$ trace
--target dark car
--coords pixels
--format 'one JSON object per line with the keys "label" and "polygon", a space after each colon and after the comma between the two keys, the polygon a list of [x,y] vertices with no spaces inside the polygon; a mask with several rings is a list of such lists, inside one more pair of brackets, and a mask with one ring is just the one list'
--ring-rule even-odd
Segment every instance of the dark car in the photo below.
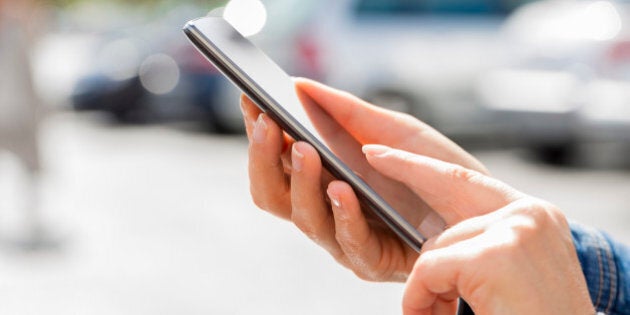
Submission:
{"label": "dark car", "polygon": [[115,31],[103,35],[93,54],[95,58],[91,70],[77,81],[71,97],[73,107],[77,110],[100,110],[110,113],[118,122],[133,123],[156,122],[187,120],[206,123],[218,132],[242,132],[244,128],[240,119],[233,119],[231,114],[224,113],[226,107],[217,105],[221,100],[221,91],[224,87],[222,75],[206,61],[185,38],[180,29],[185,17],[175,22],[169,23],[147,25],[133,30]]}

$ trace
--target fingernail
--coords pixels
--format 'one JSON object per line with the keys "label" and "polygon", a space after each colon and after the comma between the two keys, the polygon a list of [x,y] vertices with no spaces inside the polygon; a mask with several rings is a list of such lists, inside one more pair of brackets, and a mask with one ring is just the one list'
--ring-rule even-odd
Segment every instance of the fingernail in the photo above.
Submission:
{"label": "fingernail", "polygon": [[247,111],[246,113],[244,102],[242,98],[241,99],[240,104],[240,108],[243,115],[246,116],[246,115]]}
{"label": "fingernail", "polygon": [[242,101],[241,103],[241,109],[244,120],[248,128],[249,128],[253,127],[254,123],[253,119],[251,117],[244,107],[244,103]]}
{"label": "fingernail", "polygon": [[328,195],[330,200],[331,200],[332,205],[338,209],[340,209],[342,205],[340,199],[335,193],[330,191],[330,188],[327,192]]}
{"label": "fingernail", "polygon": [[297,172],[299,172],[302,170],[303,164],[304,155],[300,152],[299,151],[297,147],[298,143],[294,143],[292,147],[292,169]]}
{"label": "fingernail", "polygon": [[383,145],[371,144],[367,144],[369,145],[364,145],[362,148],[363,153],[367,155],[377,157],[386,154],[391,149],[388,147]]}
{"label": "fingernail", "polygon": [[268,127],[264,120],[263,114],[260,114],[255,124],[253,138],[255,142],[261,143],[265,141]]}

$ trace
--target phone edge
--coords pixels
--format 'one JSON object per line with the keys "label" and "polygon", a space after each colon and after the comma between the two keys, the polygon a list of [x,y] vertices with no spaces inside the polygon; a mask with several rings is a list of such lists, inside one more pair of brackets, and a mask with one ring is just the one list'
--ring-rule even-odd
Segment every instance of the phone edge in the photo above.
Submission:
{"label": "phone edge", "polygon": [[[295,131],[302,126],[291,121],[292,116],[279,104],[274,104],[273,99],[262,90],[256,91],[249,88],[249,86],[257,87],[255,82],[244,83],[238,75],[239,69],[234,69],[225,59],[220,50],[211,43],[196,26],[194,22],[205,19],[201,18],[189,21],[184,27],[183,31],[196,48],[235,85],[257,104],[266,113],[294,138],[311,143],[321,156],[324,167],[336,177],[346,181],[354,189],[360,191],[357,195],[360,201],[376,215],[409,246],[419,252],[426,238],[381,197],[362,179],[358,176],[307,130]],[[277,116],[273,110],[269,110],[268,106],[274,106],[276,110],[291,118]],[[249,77],[241,74],[244,79]]]}

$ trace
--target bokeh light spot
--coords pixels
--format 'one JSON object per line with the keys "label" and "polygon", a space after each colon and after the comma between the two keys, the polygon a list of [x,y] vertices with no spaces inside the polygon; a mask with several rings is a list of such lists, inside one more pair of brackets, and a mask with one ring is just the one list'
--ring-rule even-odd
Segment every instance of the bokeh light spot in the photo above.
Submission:
{"label": "bokeh light spot", "polygon": [[173,58],[165,54],[155,54],[146,58],[141,65],[139,73],[142,86],[150,92],[158,95],[170,93],[178,84],[180,77],[180,71],[177,64]]}
{"label": "bokeh light spot", "polygon": [[239,31],[244,36],[251,36],[260,32],[266,23],[267,13],[264,4],[258,0],[231,0],[226,6],[222,16]]}

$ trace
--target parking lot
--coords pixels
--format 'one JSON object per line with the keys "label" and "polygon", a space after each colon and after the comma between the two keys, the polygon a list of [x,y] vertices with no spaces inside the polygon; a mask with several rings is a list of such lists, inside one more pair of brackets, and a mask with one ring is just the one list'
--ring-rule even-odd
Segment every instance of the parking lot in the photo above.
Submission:
{"label": "parking lot", "polygon": [[[0,293],[3,297],[0,312],[5,314],[398,314],[403,285],[362,282],[341,267],[290,225],[255,209],[249,198],[246,165],[247,141],[240,136],[220,136],[169,126],[112,127],[95,116],[61,113],[49,118],[41,131],[45,171],[42,180],[40,205],[48,233],[57,245],[41,251],[20,251],[6,242],[0,255]],[[534,163],[520,157],[517,150],[496,150],[475,151],[495,176],[530,194],[549,200],[560,206],[571,218],[605,229],[620,240],[630,242],[630,211],[630,174],[627,170],[558,168]],[[20,205],[11,183],[20,182],[21,173],[14,160],[3,154],[0,167],[5,175],[0,179],[1,210],[5,217],[20,216],[11,212]]]}

